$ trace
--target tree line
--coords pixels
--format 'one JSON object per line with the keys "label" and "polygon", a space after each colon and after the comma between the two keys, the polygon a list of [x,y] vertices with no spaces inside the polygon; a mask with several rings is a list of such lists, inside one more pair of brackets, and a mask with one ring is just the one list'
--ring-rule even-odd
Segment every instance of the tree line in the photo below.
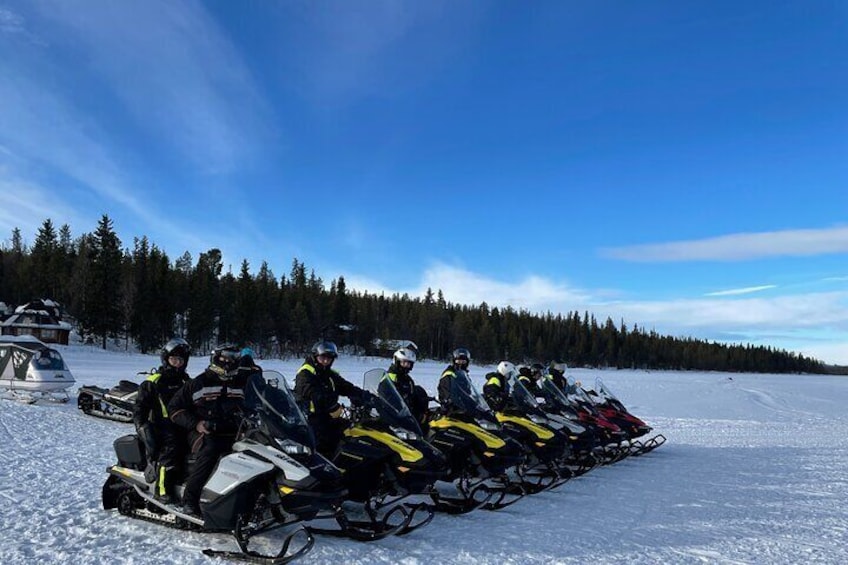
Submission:
{"label": "tree line", "polygon": [[187,252],[172,261],[165,252],[145,236],[133,240],[132,249],[124,248],[108,215],[103,215],[94,231],[74,237],[66,223],[57,230],[51,219],[44,220],[31,247],[25,244],[17,227],[0,248],[0,300],[17,305],[38,298],[50,298],[63,303],[81,337],[106,346],[107,339],[123,339],[145,352],[153,351],[175,334],[185,337],[198,352],[208,351],[218,343],[250,344],[262,357],[303,355],[321,335],[354,353],[374,353],[380,343],[398,339],[413,339],[424,358],[445,359],[456,346],[469,347],[476,362],[491,363],[506,358],[517,362],[561,359],[575,366],[658,369],[683,369],[751,372],[826,372],[827,366],[815,359],[770,347],[720,344],[687,337],[665,336],[639,326],[598,320],[589,312],[533,314],[524,310],[449,303],[440,290],[428,289],[423,297],[378,294],[348,289],[342,276],[327,284],[295,257],[289,273],[277,278],[264,261],[254,275],[245,259],[237,274],[224,270],[221,251],[214,247],[194,258]]}

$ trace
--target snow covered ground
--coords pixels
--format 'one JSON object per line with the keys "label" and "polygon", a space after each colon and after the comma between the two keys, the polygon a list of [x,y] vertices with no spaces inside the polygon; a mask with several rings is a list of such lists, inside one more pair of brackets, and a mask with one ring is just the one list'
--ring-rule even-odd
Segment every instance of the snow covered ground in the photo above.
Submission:
{"label": "snow covered ground", "polygon": [[[837,377],[665,372],[573,370],[572,374],[591,386],[598,374],[627,407],[668,438],[668,443],[653,453],[595,470],[550,492],[532,495],[499,512],[478,511],[462,516],[437,515],[431,524],[407,536],[365,543],[323,537],[300,563],[518,563],[848,563],[848,379]],[[188,533],[129,519],[101,509],[100,494],[107,466],[113,463],[112,440],[131,431],[133,426],[87,417],[76,409],[76,389],[83,384],[111,386],[157,364],[157,357],[109,352],[74,346],[61,349],[77,381],[68,405],[28,404],[0,400],[0,563],[213,563],[200,553],[203,548],[236,549],[230,537],[222,534]],[[341,357],[335,366],[344,376],[360,385],[363,371],[388,364],[386,360]],[[443,363],[419,361],[412,374],[433,393]],[[293,377],[301,361],[262,361],[263,366]],[[189,372],[196,375],[205,365],[205,359],[192,358]],[[471,375],[479,385],[486,368],[473,366]]]}

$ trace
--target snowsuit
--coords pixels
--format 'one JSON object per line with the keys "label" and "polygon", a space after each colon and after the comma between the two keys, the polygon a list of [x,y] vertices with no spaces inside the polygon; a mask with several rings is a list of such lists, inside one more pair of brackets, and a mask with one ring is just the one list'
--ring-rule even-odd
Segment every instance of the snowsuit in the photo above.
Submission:
{"label": "snowsuit", "polygon": [[483,394],[484,398],[492,410],[496,412],[503,412],[507,407],[510,396],[509,386],[504,376],[497,372],[491,372],[486,374],[486,383],[483,387]]}
{"label": "snowsuit", "polygon": [[363,396],[364,391],[346,380],[337,372],[330,367],[323,366],[310,356],[305,361],[296,374],[294,392],[295,398],[307,416],[309,424],[316,438],[316,450],[331,459],[343,435],[343,431],[349,426],[350,422],[343,418],[334,418],[331,414],[340,410],[339,397],[344,396],[350,399],[352,403],[359,403]]}
{"label": "snowsuit", "polygon": [[[181,389],[170,402],[168,409],[173,422],[188,431],[190,450],[195,459],[186,479],[183,503],[194,510],[198,508],[202,489],[221,456],[230,452],[242,420],[246,384],[254,371],[236,370],[222,378],[223,371],[215,366],[211,366]],[[207,423],[209,434],[198,431],[197,426],[202,421]]]}
{"label": "snowsuit", "polygon": [[138,434],[145,446],[148,461],[154,464],[157,485],[155,494],[159,496],[170,495],[174,484],[179,480],[182,472],[185,453],[185,433],[169,419],[168,404],[174,396],[190,378],[184,369],[163,365],[140,385],[133,411],[133,420]]}
{"label": "snowsuit", "polygon": [[547,373],[546,377],[551,379],[553,382],[560,390],[565,391],[568,385],[567,380],[562,372],[551,369]]}
{"label": "snowsuit", "polygon": [[392,364],[387,371],[386,375],[393,383],[398,392],[405,402],[418,423],[422,425],[426,424],[428,412],[429,398],[427,392],[420,386],[415,384],[408,370],[398,366],[396,364]]}
{"label": "snowsuit", "polygon": [[438,399],[444,414],[451,416],[455,416],[466,412],[465,407],[459,406],[455,406],[452,399],[454,395],[452,391],[453,387],[456,386],[456,375],[455,371],[462,370],[467,372],[467,368],[457,368],[454,364],[450,364],[444,370],[441,375],[438,385]]}

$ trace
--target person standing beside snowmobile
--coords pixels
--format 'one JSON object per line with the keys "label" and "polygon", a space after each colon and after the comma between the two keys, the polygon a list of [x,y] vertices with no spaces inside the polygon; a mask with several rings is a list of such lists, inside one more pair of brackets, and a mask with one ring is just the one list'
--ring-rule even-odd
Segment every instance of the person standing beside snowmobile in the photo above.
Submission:
{"label": "person standing beside snowmobile", "polygon": [[429,396],[423,388],[415,383],[410,374],[417,359],[416,353],[410,347],[404,347],[397,350],[393,355],[393,362],[390,366],[384,378],[391,380],[400,395],[417,421],[422,427],[426,425],[428,413]]}
{"label": "person standing beside snowmobile", "polygon": [[222,345],[213,350],[208,368],[188,383],[174,396],[168,407],[172,421],[188,431],[190,448],[196,459],[186,479],[183,502],[186,512],[200,516],[199,504],[202,488],[221,456],[231,451],[243,416],[245,387],[249,379],[256,372],[240,370],[240,349],[232,345]]}
{"label": "person standing beside snowmobile", "polygon": [[455,372],[461,370],[468,373],[471,359],[470,351],[467,348],[461,347],[456,349],[452,353],[451,362],[441,374],[438,386],[438,399],[443,409],[448,413],[451,411],[451,389],[455,376]]}
{"label": "person standing beside snowmobile", "polygon": [[190,380],[186,370],[190,354],[190,345],[183,338],[173,338],[166,343],[160,354],[162,365],[140,385],[133,410],[133,419],[138,435],[145,447],[148,463],[148,469],[145,473],[146,479],[156,481],[155,495],[166,503],[170,502],[174,485],[179,478],[182,470],[185,451],[185,433],[169,419],[168,403],[184,384]]}
{"label": "person standing beside snowmobile", "polygon": [[312,348],[296,375],[294,393],[296,399],[307,416],[308,422],[315,436],[317,451],[331,459],[343,435],[343,431],[350,425],[350,421],[342,417],[343,409],[339,402],[340,395],[349,398],[351,403],[358,404],[365,402],[372,395],[344,379],[339,373],[332,369],[332,364],[338,356],[337,346],[331,341],[318,341]]}

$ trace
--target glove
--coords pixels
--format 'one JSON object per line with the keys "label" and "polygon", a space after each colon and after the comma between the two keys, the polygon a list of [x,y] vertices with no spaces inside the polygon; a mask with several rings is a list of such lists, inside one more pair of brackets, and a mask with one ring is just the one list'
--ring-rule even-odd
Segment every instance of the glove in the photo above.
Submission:
{"label": "glove", "polygon": [[379,401],[377,396],[367,390],[363,390],[359,398],[357,403],[363,407],[368,408],[372,408],[376,407]]}
{"label": "glove", "polygon": [[196,431],[201,434],[208,434],[212,432],[212,426],[208,422],[204,420],[199,420],[195,427]]}
{"label": "glove", "polygon": [[336,403],[330,409],[329,414],[331,418],[335,419],[340,418],[343,412],[343,408],[340,404]]}

